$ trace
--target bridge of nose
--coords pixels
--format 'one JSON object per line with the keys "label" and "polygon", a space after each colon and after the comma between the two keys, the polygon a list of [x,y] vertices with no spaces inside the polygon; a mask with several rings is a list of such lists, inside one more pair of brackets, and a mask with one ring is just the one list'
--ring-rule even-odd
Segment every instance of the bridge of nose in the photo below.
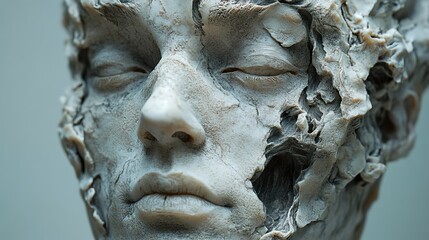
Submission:
{"label": "bridge of nose", "polygon": [[189,88],[193,83],[198,75],[186,61],[185,57],[180,58],[176,56],[170,59],[163,60],[156,69],[156,79],[151,94],[143,106],[141,112],[141,130],[150,133],[158,142],[168,144],[178,140],[190,142],[194,144],[202,144],[204,141],[204,130],[200,122],[193,113],[192,109],[192,105],[184,100],[186,94],[190,94],[191,89]]}

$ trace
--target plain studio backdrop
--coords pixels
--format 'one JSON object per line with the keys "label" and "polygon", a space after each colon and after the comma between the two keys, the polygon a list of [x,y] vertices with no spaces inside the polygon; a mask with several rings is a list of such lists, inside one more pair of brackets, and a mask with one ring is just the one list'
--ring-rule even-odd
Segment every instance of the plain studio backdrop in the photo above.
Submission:
{"label": "plain studio backdrop", "polygon": [[[66,35],[61,26],[62,5],[60,1],[44,0],[0,0],[0,167],[0,239],[49,239],[60,240],[92,239],[91,233],[84,206],[79,193],[77,180],[73,170],[61,149],[57,134],[57,127],[61,111],[59,99],[66,88],[71,82],[67,66],[63,43]],[[408,157],[388,166],[388,170],[384,177],[379,198],[370,210],[363,237],[364,240],[381,239],[400,240],[404,239],[425,240],[429,235],[429,158],[429,130],[427,124],[429,120],[429,94],[426,94],[417,128],[417,142],[413,151]]]}

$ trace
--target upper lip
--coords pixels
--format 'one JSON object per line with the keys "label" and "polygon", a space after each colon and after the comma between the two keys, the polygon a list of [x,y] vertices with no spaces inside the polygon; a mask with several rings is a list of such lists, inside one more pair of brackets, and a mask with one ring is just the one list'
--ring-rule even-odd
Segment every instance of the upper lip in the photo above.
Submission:
{"label": "upper lip", "polygon": [[136,202],[148,195],[154,194],[175,195],[192,195],[206,200],[216,205],[223,206],[227,206],[222,199],[209,190],[207,186],[200,181],[193,177],[186,175],[182,173],[171,173],[166,175],[160,173],[152,172],[144,175],[132,186],[129,197],[132,203]]}

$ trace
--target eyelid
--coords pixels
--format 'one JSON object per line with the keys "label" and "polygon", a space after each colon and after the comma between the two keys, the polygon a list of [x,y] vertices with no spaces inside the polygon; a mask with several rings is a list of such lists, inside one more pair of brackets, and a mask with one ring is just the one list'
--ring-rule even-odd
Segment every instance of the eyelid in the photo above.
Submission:
{"label": "eyelid", "polygon": [[140,79],[144,79],[144,75],[140,73],[136,72],[126,72],[124,73],[111,76],[101,77],[95,77],[91,78],[91,82],[93,87],[98,90],[104,92],[111,92],[117,90],[119,90],[128,85]]}
{"label": "eyelid", "polygon": [[277,88],[283,81],[283,79],[279,76],[265,76],[251,75],[240,71],[238,72],[237,72],[231,76],[234,80],[239,82],[249,88],[255,90],[263,90],[261,91],[269,90],[273,90]]}
{"label": "eyelid", "polygon": [[144,79],[149,72],[147,68],[135,65],[126,66],[122,63],[110,62],[105,62],[107,63],[98,64],[94,67],[90,73],[90,77],[92,86],[96,89],[102,92],[111,92],[119,90],[128,85],[140,79]]}
{"label": "eyelid", "polygon": [[137,66],[133,66],[127,67],[120,63],[107,63],[103,64],[99,64],[98,66],[94,67],[93,71],[91,71],[91,75],[95,76],[96,77],[106,77],[118,75],[123,74],[129,72],[134,72],[138,73],[147,74],[148,72],[145,68]]}
{"label": "eyelid", "polygon": [[288,72],[292,74],[292,75],[296,75],[298,71],[293,71],[284,69],[280,69],[267,65],[259,65],[261,66],[241,67],[236,67],[226,68],[221,72],[223,73],[227,73],[240,72],[251,75],[260,76],[265,76],[267,77],[272,76],[276,76],[287,73]]}
{"label": "eyelid", "polygon": [[294,75],[299,71],[299,68],[295,66],[286,59],[281,59],[277,57],[268,55],[255,54],[241,59],[236,63],[235,63],[233,67],[228,67],[223,70],[222,73],[229,73],[237,71],[240,71],[248,74],[260,76],[275,76],[286,73],[290,73]]}

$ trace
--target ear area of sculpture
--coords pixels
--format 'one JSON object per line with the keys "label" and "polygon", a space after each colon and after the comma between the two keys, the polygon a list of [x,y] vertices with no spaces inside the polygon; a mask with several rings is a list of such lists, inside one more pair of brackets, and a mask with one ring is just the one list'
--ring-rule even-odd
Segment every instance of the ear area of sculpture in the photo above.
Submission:
{"label": "ear area of sculpture", "polygon": [[428,17],[421,14],[429,5],[422,1],[366,1],[366,5],[354,0],[292,1],[262,0],[151,0],[119,1],[65,0],[64,24],[69,33],[68,54],[72,73],[78,87],[71,88],[65,97],[64,116],[60,125],[60,137],[79,178],[95,239],[358,239],[366,213],[388,162],[405,154],[411,149],[422,91],[428,84],[427,56],[429,51],[429,36],[415,33],[429,26]]}

